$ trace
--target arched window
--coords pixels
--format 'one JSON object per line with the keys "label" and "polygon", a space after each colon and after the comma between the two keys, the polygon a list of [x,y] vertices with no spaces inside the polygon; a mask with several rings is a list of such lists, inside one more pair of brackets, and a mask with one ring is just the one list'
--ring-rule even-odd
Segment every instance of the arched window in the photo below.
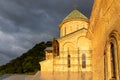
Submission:
{"label": "arched window", "polygon": [[66,34],[66,26],[64,30],[65,30],[65,36]]}
{"label": "arched window", "polygon": [[82,54],[82,68],[86,68],[86,55],[84,54]]}
{"label": "arched window", "polygon": [[70,55],[68,53],[68,68],[70,68]]}
{"label": "arched window", "polygon": [[113,78],[117,77],[114,75],[116,75],[115,68],[115,59],[114,46],[112,42],[111,45],[111,68],[112,78]]}
{"label": "arched window", "polygon": [[57,56],[59,56],[59,44],[57,40],[55,38],[53,41],[53,51],[54,57]]}

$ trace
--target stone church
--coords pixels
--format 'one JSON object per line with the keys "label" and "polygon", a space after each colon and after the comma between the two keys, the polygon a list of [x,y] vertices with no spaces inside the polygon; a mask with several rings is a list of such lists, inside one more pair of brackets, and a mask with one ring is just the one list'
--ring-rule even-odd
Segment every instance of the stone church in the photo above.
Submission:
{"label": "stone church", "polygon": [[73,77],[71,76],[77,77],[74,75],[78,75],[79,78],[75,79],[61,79],[64,80],[120,80],[120,0],[94,0],[94,4],[92,10],[90,19],[89,19],[79,11],[80,10],[75,9],[68,14],[62,21],[59,26],[60,33],[60,37],[58,38],[54,38],[53,41],[53,46],[45,49],[46,56],[46,60],[41,62],[40,61],[41,69],[41,74],[45,72],[50,72],[54,74],[61,73],[65,75],[67,73],[73,73],[68,77]]}

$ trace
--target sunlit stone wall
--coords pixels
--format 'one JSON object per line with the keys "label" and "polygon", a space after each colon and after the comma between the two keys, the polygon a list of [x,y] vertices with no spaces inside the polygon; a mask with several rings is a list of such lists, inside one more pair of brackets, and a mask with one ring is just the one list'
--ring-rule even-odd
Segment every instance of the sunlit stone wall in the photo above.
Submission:
{"label": "sunlit stone wall", "polygon": [[[103,65],[105,65],[104,56],[105,58],[106,45],[109,40],[109,37],[111,33],[115,31],[118,34],[120,34],[120,0],[94,0],[94,5],[92,11],[92,13],[90,19],[90,26],[88,31],[89,31],[88,35],[87,36],[91,39],[92,43],[93,51],[93,57],[92,61],[93,67],[93,80],[104,80],[105,78],[105,68],[107,68],[107,67]],[[116,63],[114,64],[116,65],[119,67],[118,69],[116,66],[116,79],[114,80],[120,80],[120,66],[120,65],[117,64],[120,64],[120,52],[119,46],[120,47],[119,41],[120,41],[118,38],[119,38],[119,36],[115,36],[116,38],[118,47],[117,48],[118,53],[116,54],[118,54],[117,59],[118,59]],[[113,80],[110,77],[106,80]],[[107,76],[110,76],[108,73]],[[107,62],[107,63],[111,63],[109,62],[111,61]],[[110,73],[109,69],[108,72],[109,73]],[[108,67],[110,67],[109,65]]]}
{"label": "sunlit stone wall", "polygon": [[76,31],[82,28],[86,28],[87,30],[88,26],[88,22],[87,22],[83,20],[84,21],[80,20],[72,20],[74,21],[70,21],[63,24],[60,28],[60,36],[62,37],[66,35]]}

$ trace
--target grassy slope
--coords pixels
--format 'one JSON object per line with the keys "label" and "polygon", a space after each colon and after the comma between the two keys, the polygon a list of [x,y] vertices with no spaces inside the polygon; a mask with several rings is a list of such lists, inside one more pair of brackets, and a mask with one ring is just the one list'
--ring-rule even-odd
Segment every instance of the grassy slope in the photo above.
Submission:
{"label": "grassy slope", "polygon": [[47,47],[52,46],[52,42],[48,41],[49,42],[44,43],[46,42],[42,42],[38,44],[37,44],[31,49],[29,50],[25,53],[19,57],[17,57],[17,58],[12,60],[8,63],[4,65],[0,66],[0,75],[7,74],[33,74],[37,71],[40,70],[39,61],[41,61],[45,60],[45,56],[44,49]]}

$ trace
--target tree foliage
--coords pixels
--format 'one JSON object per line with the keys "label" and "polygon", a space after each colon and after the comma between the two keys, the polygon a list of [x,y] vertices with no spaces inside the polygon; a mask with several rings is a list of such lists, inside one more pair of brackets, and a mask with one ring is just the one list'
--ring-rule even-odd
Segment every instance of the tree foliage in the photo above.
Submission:
{"label": "tree foliage", "polygon": [[46,41],[48,42],[42,42],[38,44],[36,44],[33,48],[29,50],[25,53],[19,57],[17,57],[17,58],[12,60],[8,63],[4,65],[0,66],[0,75],[7,74],[29,74],[34,73],[39,70],[40,70],[40,67],[39,62],[45,60],[45,54],[44,50],[47,46],[48,47],[52,46],[52,42],[50,41]]}

